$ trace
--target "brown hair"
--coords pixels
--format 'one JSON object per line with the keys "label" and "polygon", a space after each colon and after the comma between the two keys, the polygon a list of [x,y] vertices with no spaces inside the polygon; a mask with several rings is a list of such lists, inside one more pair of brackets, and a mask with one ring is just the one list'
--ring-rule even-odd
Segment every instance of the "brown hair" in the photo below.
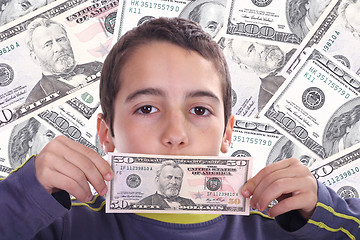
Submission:
{"label": "brown hair", "polygon": [[105,121],[110,125],[110,133],[114,136],[113,126],[114,100],[121,86],[120,74],[122,70],[122,67],[132,52],[137,47],[148,43],[152,41],[167,41],[186,49],[195,51],[205,58],[213,63],[222,81],[222,88],[224,104],[225,127],[231,114],[231,86],[229,70],[224,56],[221,50],[215,41],[213,41],[210,35],[204,32],[198,24],[185,19],[177,18],[159,18],[147,21],[123,35],[113,47],[105,60],[101,74],[100,85],[100,100]]}

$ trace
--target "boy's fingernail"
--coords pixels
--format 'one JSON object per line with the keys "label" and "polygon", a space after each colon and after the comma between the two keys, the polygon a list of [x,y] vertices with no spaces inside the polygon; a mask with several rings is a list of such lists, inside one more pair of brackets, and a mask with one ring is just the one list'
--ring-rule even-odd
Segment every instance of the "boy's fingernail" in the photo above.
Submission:
{"label": "boy's fingernail", "polygon": [[250,200],[250,205],[252,209],[256,209],[253,202]]}
{"label": "boy's fingernail", "polygon": [[105,187],[100,193],[101,196],[104,196],[105,195],[107,191],[107,187]]}
{"label": "boy's fingernail", "polygon": [[86,202],[90,202],[91,201],[93,196],[91,194],[89,197],[88,195]]}
{"label": "boy's fingernail", "polygon": [[260,210],[260,204],[258,202],[256,205],[256,209],[259,210]]}
{"label": "boy's fingernail", "polygon": [[111,174],[109,173],[107,173],[105,177],[106,180],[110,180],[111,178]]}
{"label": "boy's fingernail", "polygon": [[247,198],[251,197],[250,196],[250,194],[249,190],[245,190],[243,193],[243,195]]}

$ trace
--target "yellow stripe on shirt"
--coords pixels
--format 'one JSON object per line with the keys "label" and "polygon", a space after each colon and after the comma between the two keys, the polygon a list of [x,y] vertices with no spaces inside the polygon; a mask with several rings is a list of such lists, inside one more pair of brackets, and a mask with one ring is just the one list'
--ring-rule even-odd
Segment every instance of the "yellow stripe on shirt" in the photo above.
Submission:
{"label": "yellow stripe on shirt", "polygon": [[311,219],[310,220],[309,218],[308,223],[313,224],[319,227],[327,230],[331,232],[338,232],[340,231],[346,234],[350,239],[354,240],[356,239],[349,231],[342,227],[335,229],[336,228],[332,228],[328,226],[324,223],[322,222],[318,222]]}
{"label": "yellow stripe on shirt", "polygon": [[334,215],[338,217],[340,217],[346,219],[355,221],[359,226],[360,227],[360,221],[359,219],[352,216],[347,215],[340,213],[336,212],[333,208],[322,203],[318,202],[316,206],[321,207],[330,212]]}

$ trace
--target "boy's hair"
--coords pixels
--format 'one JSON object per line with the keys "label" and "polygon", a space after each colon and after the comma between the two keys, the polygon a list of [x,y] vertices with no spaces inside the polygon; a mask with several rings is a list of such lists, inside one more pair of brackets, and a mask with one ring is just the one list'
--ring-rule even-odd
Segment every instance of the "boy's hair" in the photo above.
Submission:
{"label": "boy's hair", "polygon": [[114,110],[114,103],[116,96],[120,89],[122,80],[120,78],[122,68],[127,60],[135,49],[140,46],[153,41],[166,41],[187,49],[195,51],[205,58],[213,63],[222,82],[222,88],[224,104],[225,127],[231,114],[231,86],[229,70],[223,53],[215,41],[212,40],[211,36],[203,31],[200,25],[185,19],[177,18],[159,18],[147,21],[123,35],[113,47],[106,58],[103,67],[100,80],[100,100],[105,122],[109,124],[111,135],[114,136],[113,126]]}

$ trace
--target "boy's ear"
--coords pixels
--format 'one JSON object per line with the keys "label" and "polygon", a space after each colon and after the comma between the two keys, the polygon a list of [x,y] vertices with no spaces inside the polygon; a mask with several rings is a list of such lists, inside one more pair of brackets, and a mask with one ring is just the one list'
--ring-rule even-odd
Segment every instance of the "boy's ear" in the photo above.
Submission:
{"label": "boy's ear", "polygon": [[222,153],[224,153],[228,152],[230,147],[232,136],[233,128],[235,120],[235,119],[234,115],[231,115],[226,126],[224,134],[222,140],[221,147],[220,149]]}
{"label": "boy's ear", "polygon": [[110,129],[104,119],[102,113],[99,113],[97,116],[97,130],[99,138],[100,143],[102,147],[106,154],[109,152],[113,152],[115,149],[111,134]]}

